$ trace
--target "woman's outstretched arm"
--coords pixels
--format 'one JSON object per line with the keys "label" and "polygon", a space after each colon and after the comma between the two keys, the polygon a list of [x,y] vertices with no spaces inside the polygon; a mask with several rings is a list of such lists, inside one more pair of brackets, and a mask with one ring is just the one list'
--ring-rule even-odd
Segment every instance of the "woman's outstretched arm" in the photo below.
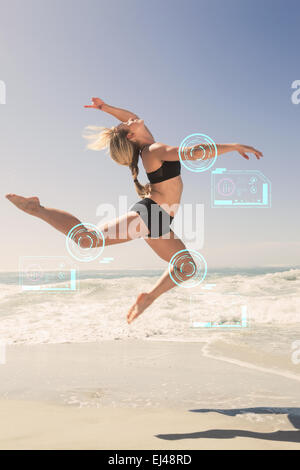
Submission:
{"label": "woman's outstretched arm", "polygon": [[126,122],[130,119],[137,119],[138,117],[136,114],[129,111],[109,105],[99,98],[92,98],[92,105],[87,105],[83,107],[88,108],[99,109],[115,117],[122,122]]}
{"label": "woman's outstretched arm", "polygon": [[[218,156],[226,153],[233,152],[237,152],[246,159],[249,160],[248,152],[255,155],[258,160],[263,157],[263,153],[253,147],[236,143],[232,144],[215,144],[217,151]],[[202,144],[200,149],[193,148],[193,151],[191,155],[191,160],[199,159],[202,158],[203,160],[215,158],[215,151],[214,147],[207,144]],[[204,153],[204,149],[205,151],[205,156]]]}
{"label": "woman's outstretched arm", "polygon": [[[263,153],[251,146],[234,143],[232,144],[216,144],[217,154],[218,156],[230,152],[237,152],[245,159],[249,160],[248,153],[255,155],[258,160],[263,156]],[[149,150],[152,156],[154,156],[162,161],[175,161],[180,159],[180,147],[171,146],[161,143],[155,143],[150,146]],[[215,150],[214,146],[206,144],[202,144],[187,148],[183,151],[187,154],[189,160],[199,160],[197,159],[205,160],[215,158]]]}

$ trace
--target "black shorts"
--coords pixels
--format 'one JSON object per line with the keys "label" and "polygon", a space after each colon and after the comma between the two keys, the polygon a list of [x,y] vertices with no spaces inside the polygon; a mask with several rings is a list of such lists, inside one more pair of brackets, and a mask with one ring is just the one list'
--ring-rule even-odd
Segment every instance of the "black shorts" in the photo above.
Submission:
{"label": "black shorts", "polygon": [[174,218],[167,213],[163,208],[150,198],[144,198],[132,206],[130,210],[138,213],[149,230],[149,234],[148,237],[153,238],[158,238],[170,232],[170,226]]}

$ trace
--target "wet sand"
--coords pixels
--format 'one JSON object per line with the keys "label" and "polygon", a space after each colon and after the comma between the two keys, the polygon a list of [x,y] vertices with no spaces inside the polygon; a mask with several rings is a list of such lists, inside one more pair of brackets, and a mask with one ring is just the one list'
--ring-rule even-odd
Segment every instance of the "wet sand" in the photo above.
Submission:
{"label": "wet sand", "polygon": [[284,364],[272,363],[271,356],[260,362],[249,355],[246,349],[239,351],[239,358],[227,355],[226,346],[220,342],[212,351],[208,344],[146,341],[109,341],[97,344],[21,345],[8,347],[6,364],[0,366],[0,449],[248,449],[300,449],[300,366],[287,369]]}

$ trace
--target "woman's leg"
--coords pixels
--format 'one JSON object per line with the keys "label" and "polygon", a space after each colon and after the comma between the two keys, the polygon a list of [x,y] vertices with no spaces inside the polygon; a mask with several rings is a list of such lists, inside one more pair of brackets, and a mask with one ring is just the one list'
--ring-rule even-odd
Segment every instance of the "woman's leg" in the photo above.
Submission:
{"label": "woman's leg", "polygon": [[[127,318],[129,324],[135,319],[162,294],[175,287],[176,285],[171,278],[168,267],[151,291],[147,293],[141,293],[134,304],[130,309]],[[171,230],[169,238],[165,238],[153,239],[149,238],[145,240],[152,249],[165,261],[170,262],[171,258],[179,251],[187,248],[182,241]],[[190,264],[182,274],[182,282],[191,279],[191,274],[194,270],[194,260],[190,254],[190,259],[185,258]]]}
{"label": "woman's leg", "polygon": [[[67,236],[71,229],[77,225],[81,224],[80,220],[68,213],[60,210],[44,207],[40,205],[40,200],[36,197],[26,198],[12,194],[6,196],[8,200],[21,210],[29,214],[41,219],[62,233]],[[105,246],[126,242],[137,238],[147,236],[148,230],[145,225],[140,219],[138,214],[134,212],[129,213],[113,221],[97,228],[103,233],[105,240]],[[84,233],[80,232],[80,244],[82,248],[89,248],[91,237],[94,242],[94,247],[99,246],[99,238],[96,232],[86,229],[87,238],[84,238]],[[74,241],[77,241],[75,233]]]}

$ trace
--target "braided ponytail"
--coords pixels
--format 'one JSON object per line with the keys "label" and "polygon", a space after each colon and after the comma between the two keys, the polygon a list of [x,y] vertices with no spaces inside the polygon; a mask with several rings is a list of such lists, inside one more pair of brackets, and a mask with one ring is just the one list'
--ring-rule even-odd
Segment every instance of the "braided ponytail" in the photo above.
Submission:
{"label": "braided ponytail", "polygon": [[131,164],[129,167],[131,171],[136,190],[139,196],[143,198],[147,197],[149,195],[150,191],[150,184],[143,185],[139,182],[138,178],[139,170],[138,166],[139,154],[139,149],[137,149],[134,153]]}

